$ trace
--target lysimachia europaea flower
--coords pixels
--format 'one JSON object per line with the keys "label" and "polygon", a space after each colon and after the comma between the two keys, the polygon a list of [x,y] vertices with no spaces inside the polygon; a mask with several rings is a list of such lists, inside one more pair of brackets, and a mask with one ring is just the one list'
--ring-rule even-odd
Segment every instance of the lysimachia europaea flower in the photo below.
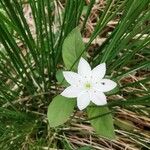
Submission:
{"label": "lysimachia europaea flower", "polygon": [[73,72],[69,71],[64,71],[63,74],[66,81],[71,85],[65,89],[61,94],[61,95],[69,98],[73,98],[77,97],[77,105],[80,110],[82,110],[87,107],[90,103],[92,101],[95,105],[99,105],[98,106],[107,104],[106,97],[104,93],[105,92],[107,92],[115,88],[117,85],[115,82],[109,79],[103,79],[106,73],[106,64],[104,63],[100,64],[93,69],[92,70],[89,64],[85,59],[81,58],[78,65],[78,73]]}

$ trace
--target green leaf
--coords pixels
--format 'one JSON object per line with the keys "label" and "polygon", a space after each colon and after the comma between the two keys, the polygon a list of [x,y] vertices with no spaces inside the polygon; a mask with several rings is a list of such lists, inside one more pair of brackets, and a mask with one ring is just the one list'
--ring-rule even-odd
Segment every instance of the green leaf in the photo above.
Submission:
{"label": "green leaf", "polygon": [[95,130],[98,135],[99,133],[99,135],[109,139],[114,139],[115,137],[115,135],[113,123],[113,119],[111,113],[108,112],[110,112],[107,106],[102,106],[104,107],[91,107],[87,109],[88,117],[91,123],[91,124]]}
{"label": "green leaf", "polygon": [[72,30],[70,34],[68,35],[64,41],[63,45],[62,54],[63,60],[65,65],[68,70],[76,70],[77,68],[77,63],[78,65],[77,61],[78,59],[82,54],[83,52],[85,47],[83,42],[82,39],[80,31],[78,27],[76,27],[76,28]]}
{"label": "green leaf", "polygon": [[62,70],[58,70],[56,73],[56,78],[59,84],[61,84],[65,86],[68,86],[69,85],[65,79],[64,81],[63,71]]}
{"label": "green leaf", "polygon": [[66,122],[72,113],[73,113],[75,104],[77,102],[73,99],[67,98],[60,95],[59,95],[57,96],[56,96],[50,104],[48,108],[48,112],[47,114],[50,127],[55,127],[61,125]]}
{"label": "green leaf", "polygon": [[[63,53],[63,58],[65,65],[69,70],[71,69],[76,70],[77,68],[77,62],[76,62],[81,55],[84,49],[84,44],[78,27],[72,30],[72,31],[67,37],[64,42],[63,46],[63,50],[62,55]],[[72,99],[63,97],[59,95],[60,96],[56,96],[50,104],[48,110],[48,117],[49,123],[51,127],[55,127],[65,123],[70,116],[74,109],[75,104],[76,104],[75,100],[73,101]],[[61,71],[58,71],[56,75],[57,80],[60,82],[64,80]],[[75,66],[74,64],[75,62]],[[73,65],[73,69],[72,67]]]}

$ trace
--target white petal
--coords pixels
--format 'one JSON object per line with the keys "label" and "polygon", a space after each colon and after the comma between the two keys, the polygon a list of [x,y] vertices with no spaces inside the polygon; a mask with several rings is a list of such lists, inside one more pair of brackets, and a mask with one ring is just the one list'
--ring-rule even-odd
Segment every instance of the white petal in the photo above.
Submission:
{"label": "white petal", "polygon": [[84,77],[88,78],[90,76],[91,72],[91,68],[88,62],[83,58],[81,58],[79,62],[78,69],[78,74],[79,74]]}
{"label": "white petal", "polygon": [[90,96],[88,92],[82,92],[77,98],[77,105],[80,110],[82,110],[88,106],[90,102]]}
{"label": "white petal", "polygon": [[105,76],[106,72],[106,64],[104,63],[101,64],[95,67],[92,71],[92,82],[94,83],[99,81]]}
{"label": "white petal", "polygon": [[104,93],[100,92],[95,90],[94,92],[94,90],[90,92],[90,98],[93,103],[100,106],[100,105],[104,105],[107,104],[106,97]]}
{"label": "white petal", "polygon": [[96,90],[103,92],[107,92],[115,88],[117,85],[115,82],[109,79],[102,79],[101,81],[94,85],[94,89],[98,89]]}
{"label": "white petal", "polygon": [[81,89],[71,86],[67,87],[61,94],[63,96],[70,98],[74,98],[78,96],[80,94],[81,90]]}
{"label": "white petal", "polygon": [[80,75],[74,72],[68,71],[64,71],[63,73],[64,77],[68,83],[75,86],[79,86],[81,84],[81,80],[82,80]]}

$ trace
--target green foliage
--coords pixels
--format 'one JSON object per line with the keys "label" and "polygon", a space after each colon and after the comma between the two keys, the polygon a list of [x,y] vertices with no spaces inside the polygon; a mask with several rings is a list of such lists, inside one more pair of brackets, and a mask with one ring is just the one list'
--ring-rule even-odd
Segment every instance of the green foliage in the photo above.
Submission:
{"label": "green foliage", "polygon": [[109,139],[114,139],[115,137],[115,135],[113,123],[113,119],[110,111],[107,106],[102,106],[104,107],[91,107],[87,109],[88,116],[92,125],[94,128],[97,134],[99,134],[99,135]]}
{"label": "green foliage", "polygon": [[55,127],[61,125],[66,122],[72,113],[73,113],[76,102],[75,99],[71,99],[64,97],[60,95],[59,95],[57,96],[56,96],[50,104],[48,108],[48,114],[47,114],[50,127]]}
{"label": "green foliage", "polygon": [[73,29],[69,35],[68,35],[64,41],[62,50],[62,54],[63,60],[65,65],[68,70],[76,70],[77,68],[77,63],[78,65],[77,61],[82,55],[84,51],[84,43],[83,43],[79,28],[78,27],[74,29]]}
{"label": "green foliage", "polygon": [[[149,0],[106,0],[104,6],[100,10],[92,27],[93,31],[89,37],[89,41],[85,43],[81,40],[86,34],[90,16],[96,2],[95,0],[91,0],[89,4],[86,4],[85,0],[68,0],[64,2],[57,0],[53,1],[49,0],[38,1],[32,0],[27,1],[9,0],[0,0],[0,115],[0,149],[19,149],[20,147],[28,149],[41,149],[41,146],[49,145],[47,141],[41,139],[47,139],[47,132],[45,122],[47,107],[50,102],[58,90],[63,79],[61,73],[56,72],[60,69],[64,70],[64,64],[66,68],[76,70],[76,65],[81,55],[89,50],[91,44],[96,38],[100,39],[105,35],[106,41],[92,49],[93,54],[89,58],[89,60],[93,67],[97,65],[101,62],[106,62],[107,66],[107,75],[118,82],[118,90],[107,94],[113,96],[113,100],[107,102],[110,110],[117,106],[130,110],[132,106],[136,105],[132,111],[138,114],[149,114],[149,109],[150,95],[149,75],[147,72],[150,65],[150,55],[149,51],[150,37],[149,18],[150,14],[149,7]],[[69,109],[65,103],[72,103],[68,100],[64,100],[63,104],[60,98],[59,109],[64,103],[68,113],[63,121],[57,124],[57,119],[55,119],[57,125],[66,121],[73,110],[74,105]],[[32,28],[25,15],[24,8],[27,4],[31,10],[31,19],[34,27]],[[141,143],[141,147],[147,147],[147,142],[139,140],[140,134],[135,139],[136,143]],[[109,23],[115,20],[119,22],[110,30]],[[91,122],[100,121],[103,117],[91,120]],[[91,113],[93,118],[98,112]],[[134,139],[134,135],[127,134]],[[137,108],[142,105],[139,112]],[[54,141],[53,148],[57,145]],[[96,111],[98,108],[91,108]],[[102,129],[97,129],[101,133]],[[13,140],[13,148],[11,143]],[[51,104],[55,103],[52,100]],[[98,126],[95,127],[96,131]],[[80,34],[80,28],[82,35]],[[141,76],[141,78],[135,78]],[[126,78],[132,78],[129,80]]]}
{"label": "green foliage", "polygon": [[56,78],[59,84],[61,84],[65,86],[66,86],[70,85],[64,80],[63,71],[64,70],[58,70],[56,73]]}
{"label": "green foliage", "polygon": [[[82,38],[78,27],[72,30],[72,31],[67,37],[64,41],[63,45],[62,54],[64,63],[67,68],[70,69],[76,70],[77,66],[77,64],[74,64],[78,59],[82,53],[84,49],[84,43],[82,42]],[[69,118],[73,111],[76,103],[75,104],[75,99],[74,101],[70,99],[66,98],[62,96],[56,96],[50,104],[48,110],[48,118],[50,125],[50,127],[55,127],[61,125],[66,122],[68,118]],[[64,82],[64,78],[61,79],[61,74],[58,74],[59,72],[56,74],[57,79],[63,82]],[[73,65],[73,69],[72,67]]]}
{"label": "green foliage", "polygon": [[[64,41],[62,52],[63,59],[66,67],[69,69],[77,70],[77,66],[76,61],[83,54],[84,50],[84,45],[78,28],[75,28],[67,37]],[[107,107],[103,107],[97,108],[93,107],[95,108],[90,108],[86,111],[88,111],[88,117],[94,119],[92,119],[91,123],[95,130],[98,134],[107,138],[113,139],[115,135],[114,130],[112,118],[111,114],[107,114],[106,116],[94,118],[92,117],[95,117],[109,112]],[[50,105],[48,109],[48,119],[51,127],[52,126],[57,126],[65,122],[66,120],[66,112],[68,118],[69,116],[70,111],[71,113],[73,112],[69,110],[71,109],[72,111],[72,106],[70,109],[69,107],[69,98],[67,103],[66,99],[67,101],[67,98],[64,98],[64,101],[60,100],[63,98],[61,97],[60,99],[59,97],[57,101],[55,97],[55,99]],[[65,120],[63,116],[61,117],[56,117],[56,114],[59,114],[60,116],[61,112],[63,112],[63,113],[65,117]],[[65,104],[66,106],[65,110],[64,107],[62,108]],[[68,105],[68,109],[67,107]],[[56,109],[56,113],[55,111]],[[60,114],[59,113],[60,110]]]}
{"label": "green foliage", "polygon": [[[19,149],[21,144],[26,140],[26,136],[32,134],[33,130],[35,130],[35,124],[37,129],[37,125],[35,121],[36,119],[37,118],[33,119],[33,116],[24,112],[20,112],[12,110],[1,108],[0,109],[0,119],[2,122],[1,121],[0,132],[0,148],[3,149]],[[11,144],[11,148],[10,146]]]}

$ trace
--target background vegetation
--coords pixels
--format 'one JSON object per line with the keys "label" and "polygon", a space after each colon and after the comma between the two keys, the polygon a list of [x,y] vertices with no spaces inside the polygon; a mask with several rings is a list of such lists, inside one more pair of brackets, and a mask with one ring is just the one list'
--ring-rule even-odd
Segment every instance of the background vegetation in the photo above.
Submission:
{"label": "background vegetation", "polygon": [[[98,1],[94,0],[37,0],[30,0],[26,1],[20,0],[0,0],[0,98],[0,149],[9,150],[25,149],[46,150],[50,148],[74,149],[89,146],[83,149],[127,149],[131,150],[140,149],[149,149],[150,145],[150,121],[149,117],[150,113],[150,47],[149,23],[150,13],[150,5],[149,0],[102,0]],[[88,58],[89,61],[93,67],[102,62],[106,62],[108,70],[107,74],[116,81],[118,82],[118,89],[109,94],[108,99],[108,105],[112,111],[117,136],[117,140],[111,141],[107,140],[96,135],[86,118],[86,113],[75,111],[74,116],[64,125],[57,128],[49,128],[47,120],[47,108],[53,97],[62,90],[56,78],[58,74],[64,67],[62,57],[62,46],[65,39],[70,32],[77,26],[80,27]]]}

